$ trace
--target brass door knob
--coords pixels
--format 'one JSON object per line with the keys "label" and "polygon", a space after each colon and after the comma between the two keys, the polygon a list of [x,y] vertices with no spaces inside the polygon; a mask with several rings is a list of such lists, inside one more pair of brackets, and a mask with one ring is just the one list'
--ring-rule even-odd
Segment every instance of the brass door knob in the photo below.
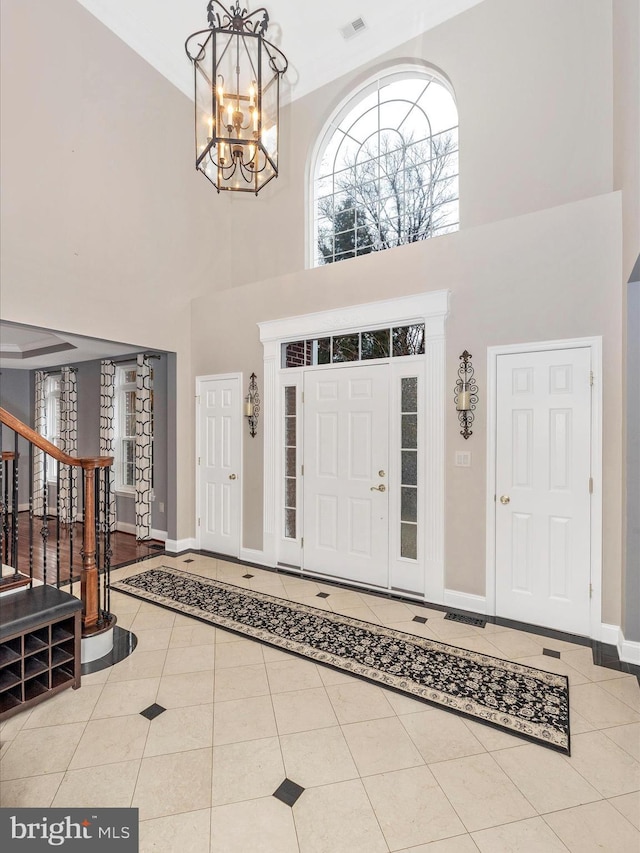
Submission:
{"label": "brass door knob", "polygon": [[235,480],[236,478],[236,474],[230,474],[229,477],[230,480]]}
{"label": "brass door knob", "polygon": [[383,484],[379,484],[378,486],[374,486],[370,488],[371,491],[378,490],[376,491],[385,492],[387,487]]}
{"label": "brass door knob", "polygon": [[510,503],[510,497],[508,496],[502,495],[500,498],[500,502],[504,505],[506,505]]}

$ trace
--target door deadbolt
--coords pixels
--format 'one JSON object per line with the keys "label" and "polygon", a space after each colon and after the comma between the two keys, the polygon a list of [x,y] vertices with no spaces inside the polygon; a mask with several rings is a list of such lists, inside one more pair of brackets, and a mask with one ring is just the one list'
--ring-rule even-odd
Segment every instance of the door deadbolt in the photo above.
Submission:
{"label": "door deadbolt", "polygon": [[229,476],[230,481],[231,480],[235,480],[237,478],[235,473],[231,474]]}
{"label": "door deadbolt", "polygon": [[386,472],[382,469],[378,471],[379,477],[384,477],[386,476]]}

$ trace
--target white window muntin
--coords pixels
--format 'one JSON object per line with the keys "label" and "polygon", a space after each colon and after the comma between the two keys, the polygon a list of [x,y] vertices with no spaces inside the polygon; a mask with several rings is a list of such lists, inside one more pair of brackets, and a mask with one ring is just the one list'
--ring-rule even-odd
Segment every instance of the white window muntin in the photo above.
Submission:
{"label": "white window muntin", "polygon": [[116,385],[115,406],[116,410],[115,473],[116,491],[131,493],[135,492],[135,462],[136,408],[135,404],[136,394],[136,367],[131,365],[123,365],[116,368]]}
{"label": "white window muntin", "polygon": [[[60,448],[61,428],[61,410],[60,406],[61,386],[61,374],[48,375],[45,381],[45,438],[56,446]],[[56,482],[58,470],[58,461],[51,456],[47,454],[46,477],[48,482]]]}
{"label": "white window muntin", "polygon": [[[407,86],[437,84],[432,90],[435,95],[439,93],[450,100],[451,112],[449,120],[433,127],[433,117],[424,113],[424,120],[429,129],[428,139],[433,153],[433,140],[444,132],[454,132],[456,137],[455,150],[456,167],[453,177],[457,176],[457,144],[458,118],[453,89],[445,77],[426,65],[408,63],[394,66],[387,72],[383,69],[366,81],[360,88],[343,99],[327,122],[317,141],[312,154],[309,174],[310,202],[307,257],[310,268],[318,265],[320,252],[318,247],[319,229],[319,218],[317,212],[319,195],[316,189],[322,179],[326,185],[331,182],[331,194],[335,194],[334,180],[336,172],[327,170],[327,161],[334,163],[338,148],[345,139],[338,137],[344,119],[361,104],[364,113],[388,103],[378,94],[399,81],[405,81]],[[431,237],[449,232],[458,228],[458,195],[456,190],[455,197],[444,203],[455,202],[455,210],[447,211],[444,219],[431,230]],[[412,100],[395,98],[391,100],[405,100],[407,105],[420,110]],[[443,174],[443,181],[452,177],[446,170]],[[367,106],[367,100],[377,102]]]}

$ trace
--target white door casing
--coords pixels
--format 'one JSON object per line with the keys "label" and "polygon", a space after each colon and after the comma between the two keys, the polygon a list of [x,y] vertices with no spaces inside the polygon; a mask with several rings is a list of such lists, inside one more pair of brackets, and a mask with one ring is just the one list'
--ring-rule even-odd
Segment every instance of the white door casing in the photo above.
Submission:
{"label": "white door casing", "polygon": [[389,580],[389,478],[389,409],[388,405],[389,364],[339,367],[328,370],[307,370],[304,375],[304,530],[303,569],[339,577],[372,586],[387,587]]}
{"label": "white door casing", "polygon": [[[390,587],[410,591],[433,602],[442,602],[444,597],[444,433],[446,393],[445,382],[445,323],[449,306],[449,291],[434,291],[394,299],[351,306],[259,323],[260,339],[264,348],[263,400],[262,427],[264,434],[264,494],[263,559],[266,564],[276,566],[280,561],[293,567],[301,565],[293,542],[283,537],[284,475],[282,405],[283,386],[298,383],[294,378],[295,370],[283,370],[281,366],[281,348],[284,342],[392,325],[401,325],[423,322],[425,326],[425,351],[421,370],[411,369],[413,375],[418,375],[420,387],[429,388],[429,394],[424,397],[424,432],[420,440],[424,490],[420,498],[422,531],[420,548],[423,558],[420,569],[421,577],[417,580],[415,563],[396,559],[391,565],[393,582]],[[391,458],[390,469],[397,462]],[[393,371],[401,371],[399,364]]]}
{"label": "white door casing", "polygon": [[240,551],[241,511],[241,434],[242,418],[241,414],[240,375],[227,375],[200,377],[196,379],[197,469],[196,507],[198,520],[198,540],[200,549],[238,558]]}
{"label": "white door casing", "polygon": [[495,456],[489,460],[491,496],[494,528],[495,612],[498,616],[583,635],[591,634],[593,616],[591,599],[593,544],[591,483],[594,473],[593,431],[592,388],[593,351],[589,345],[570,347],[567,341],[561,346],[495,353]]}

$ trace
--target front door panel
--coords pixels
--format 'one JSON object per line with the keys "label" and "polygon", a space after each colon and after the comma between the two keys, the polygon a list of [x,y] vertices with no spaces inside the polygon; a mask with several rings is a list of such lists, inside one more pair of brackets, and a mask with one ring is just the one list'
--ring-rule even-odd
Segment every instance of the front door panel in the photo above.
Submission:
{"label": "front door panel", "polygon": [[380,478],[378,471],[388,471],[388,365],[336,368],[330,371],[306,371],[304,383],[304,569],[373,585],[386,586],[388,582],[388,485]]}

